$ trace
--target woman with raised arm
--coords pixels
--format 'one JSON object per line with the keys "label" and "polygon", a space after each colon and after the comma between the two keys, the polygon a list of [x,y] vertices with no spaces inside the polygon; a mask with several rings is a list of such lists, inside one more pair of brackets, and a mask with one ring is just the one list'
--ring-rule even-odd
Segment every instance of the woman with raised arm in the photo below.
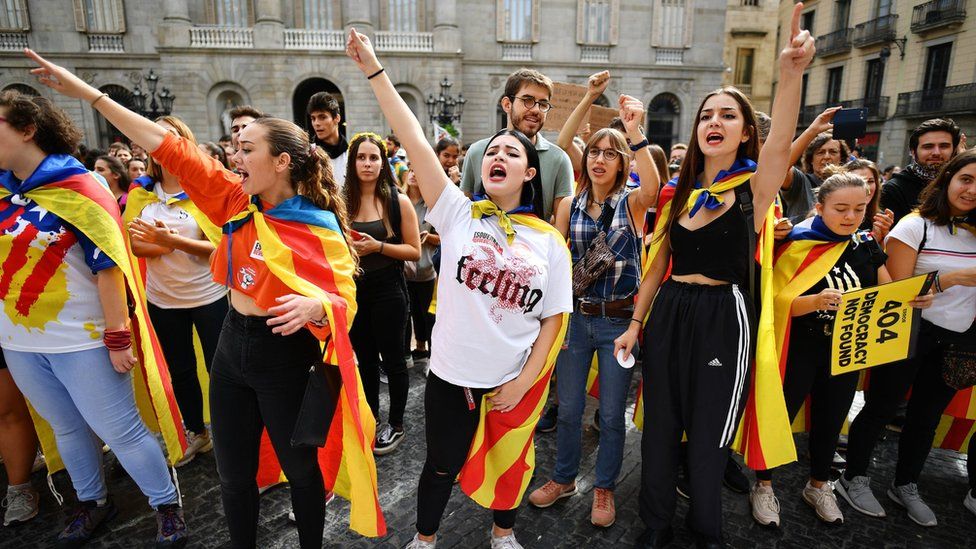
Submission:
{"label": "woman with raised arm", "polygon": [[407,547],[414,549],[433,549],[442,516],[458,473],[461,488],[481,505],[495,510],[490,545],[496,549],[520,549],[513,532],[517,509],[534,467],[532,434],[548,389],[548,380],[566,328],[565,316],[572,310],[569,255],[562,236],[538,216],[543,209],[538,156],[530,141],[521,133],[509,130],[500,131],[488,144],[480,172],[487,196],[472,203],[451,183],[426,139],[421,127],[378,62],[368,38],[351,29],[346,51],[367,77],[384,114],[407,151],[422,195],[429,208],[427,218],[440,234],[442,275],[438,282],[438,320],[434,325],[430,366],[425,396],[427,454],[418,489],[417,533]]}
{"label": "woman with raised arm", "polygon": [[231,307],[223,325],[211,373],[212,426],[224,510],[233,547],[255,547],[259,505],[256,478],[262,429],[266,428],[280,465],[288,480],[302,548],[321,547],[324,522],[326,484],[333,487],[339,464],[327,459],[320,470],[317,449],[290,444],[312,366],[323,359],[321,341],[326,341],[325,360],[339,365],[343,386],[332,423],[333,434],[341,427],[342,436],[328,436],[324,453],[333,456],[341,452],[349,476],[340,486],[352,503],[352,528],[368,536],[386,533],[376,496],[375,467],[370,449],[376,425],[363,399],[347,331],[356,307],[353,276],[357,264],[345,238],[348,230],[344,204],[324,152],[310,145],[307,134],[292,122],[271,118],[258,118],[239,133],[239,149],[234,158],[239,173],[231,172],[188,140],[173,134],[160,125],[131,112],[62,67],[50,63],[28,49],[27,54],[41,66],[33,71],[45,85],[67,96],[85,100],[131,140],[142,145],[162,167],[178,178],[192,202],[216,225],[223,227],[223,236],[210,263],[213,280],[230,288]]}
{"label": "woman with raised arm", "polygon": [[[620,116],[627,134],[606,127],[594,133],[583,150],[584,170],[577,184],[578,193],[573,200],[561,202],[556,213],[556,228],[568,239],[574,266],[574,310],[570,321],[568,345],[560,354],[556,369],[556,382],[559,398],[556,465],[552,478],[528,496],[531,504],[541,508],[549,507],[559,499],[575,494],[581,454],[581,421],[586,398],[587,381],[594,353],[598,360],[600,399],[600,440],[590,520],[595,526],[610,527],[615,521],[614,489],[622,464],[625,435],[626,401],[634,371],[614,358],[614,342],[629,326],[640,281],[641,261],[641,238],[645,211],[655,202],[660,181],[640,126],[645,107],[633,97],[620,95]],[[635,190],[627,186],[633,156],[642,185]],[[610,248],[602,267],[594,267],[593,251],[602,247]]]}
{"label": "woman with raised arm", "polygon": [[[642,483],[639,512],[647,528],[638,541],[639,548],[665,545],[672,537],[671,523],[675,509],[678,450],[684,432],[688,439],[691,500],[688,522],[702,548],[722,545],[722,477],[746,398],[756,331],[755,307],[748,289],[756,250],[750,246],[759,232],[772,233],[769,211],[789,166],[789,147],[798,116],[802,73],[814,54],[813,37],[799,26],[802,4],[795,5],[790,42],[780,55],[780,81],[773,107],[773,126],[760,153],[755,112],[745,95],[735,88],[722,88],[707,95],[696,113],[694,130],[669,208],[661,208],[649,272],[642,282],[631,328],[616,343],[629,354],[653,298],[654,303],[645,334],[644,384],[645,428],[642,441]],[[756,373],[756,389],[778,400],[778,431],[789,430],[778,371]],[[790,462],[796,457],[790,437],[783,458]],[[660,284],[670,262],[671,278]]]}

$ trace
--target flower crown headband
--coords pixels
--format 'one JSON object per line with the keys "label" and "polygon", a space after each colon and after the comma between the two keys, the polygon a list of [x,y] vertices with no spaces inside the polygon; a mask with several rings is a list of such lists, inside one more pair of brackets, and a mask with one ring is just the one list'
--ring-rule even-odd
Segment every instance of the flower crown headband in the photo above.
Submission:
{"label": "flower crown headband", "polygon": [[353,135],[349,142],[348,150],[351,150],[352,146],[357,143],[357,141],[371,138],[378,142],[384,156],[389,156],[385,140],[379,135],[373,132],[361,132]]}

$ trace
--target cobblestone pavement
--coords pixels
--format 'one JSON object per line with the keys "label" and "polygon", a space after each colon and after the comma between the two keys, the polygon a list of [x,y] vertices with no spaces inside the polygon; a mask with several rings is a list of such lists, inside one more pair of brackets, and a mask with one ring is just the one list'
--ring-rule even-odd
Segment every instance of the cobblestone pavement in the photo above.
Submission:
{"label": "cobblestone pavement", "polygon": [[[848,521],[844,526],[823,526],[799,496],[805,481],[806,460],[783,468],[777,475],[776,483],[782,509],[782,528],[765,530],[752,521],[747,497],[724,490],[726,540],[732,547],[907,547],[976,547],[976,518],[961,506],[967,485],[965,456],[940,450],[933,451],[920,481],[921,491],[939,518],[939,527],[925,529],[909,521],[905,513],[884,496],[882,486],[893,477],[897,436],[892,434],[879,447],[873,469],[876,494],[890,513],[887,519],[866,518],[840,503]],[[590,425],[585,426],[579,494],[542,511],[523,504],[516,528],[518,538],[527,548],[576,547],[596,548],[630,547],[643,528],[636,511],[640,476],[639,434],[629,421],[624,463],[616,493],[617,524],[603,531],[588,523],[598,434]],[[414,533],[416,487],[425,452],[423,437],[423,377],[416,368],[411,374],[411,387],[407,415],[407,438],[396,452],[377,459],[381,502],[391,534],[374,542],[348,531],[348,503],[338,498],[328,509],[324,537],[326,547],[403,547]],[[227,545],[214,460],[210,453],[179,470],[179,479],[192,538],[191,547],[219,547]],[[105,466],[111,494],[121,513],[90,547],[115,548],[149,547],[155,532],[155,519],[141,494],[110,454]],[[440,548],[488,547],[490,516],[456,489],[442,521]],[[0,528],[0,549],[52,546],[62,516],[40,473],[32,480],[42,495],[41,515],[31,523],[14,528]],[[297,533],[288,523],[288,487],[280,487],[263,494],[258,546],[272,548],[298,547]],[[530,489],[539,486],[553,470],[556,438],[552,433],[537,436],[537,472]],[[676,536],[674,547],[687,547],[694,543],[683,522],[688,506],[680,497],[675,520]],[[61,494],[72,494],[68,477],[63,472],[54,479]],[[591,420],[597,402],[591,399],[584,417]],[[798,454],[805,454],[806,439],[801,436],[798,441]]]}

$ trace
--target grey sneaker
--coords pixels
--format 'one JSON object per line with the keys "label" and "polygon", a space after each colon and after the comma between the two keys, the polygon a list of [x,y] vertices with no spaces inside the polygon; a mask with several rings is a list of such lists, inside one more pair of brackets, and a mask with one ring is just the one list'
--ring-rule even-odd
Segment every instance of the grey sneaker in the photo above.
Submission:
{"label": "grey sneaker", "polygon": [[8,487],[6,496],[2,502],[2,507],[6,509],[4,516],[3,526],[8,526],[25,523],[37,516],[39,500],[38,493],[31,487],[29,486],[24,489],[16,489]]}
{"label": "grey sneaker", "polygon": [[976,515],[976,497],[973,497],[972,490],[967,490],[966,496],[963,502],[965,508],[969,510],[972,514]]}
{"label": "grey sneaker", "polygon": [[896,486],[893,483],[886,493],[894,502],[907,510],[909,518],[918,525],[929,527],[937,525],[937,519],[934,513],[922,499],[919,494],[917,484],[910,483],[903,486]]}
{"label": "grey sneaker", "polygon": [[508,536],[497,537],[492,533],[490,533],[491,543],[491,549],[524,549],[522,545],[516,540],[514,533],[507,535]]}
{"label": "grey sneaker", "polygon": [[882,518],[886,516],[886,511],[881,505],[875,497],[870,486],[871,479],[866,476],[857,476],[848,481],[842,474],[835,487],[837,491],[848,503],[855,510],[865,515],[869,516]]}
{"label": "grey sneaker", "polygon": [[187,444],[187,448],[182,459],[175,464],[175,467],[179,468],[191,462],[198,454],[207,453],[213,449],[213,443],[208,431],[205,428],[202,433],[198,434],[191,431],[186,431]]}
{"label": "grey sneaker", "polygon": [[828,482],[819,488],[815,487],[808,481],[802,492],[803,500],[814,509],[819,519],[826,523],[833,524],[840,524],[844,522],[844,518],[838,506],[832,483]]}
{"label": "grey sneaker", "polygon": [[419,538],[419,534],[415,534],[414,538],[403,549],[435,549],[436,543],[436,539],[433,541],[424,541]]}
{"label": "grey sneaker", "polygon": [[752,488],[749,495],[753,518],[759,524],[763,526],[779,526],[780,522],[780,506],[778,501],[771,486],[756,483]]}

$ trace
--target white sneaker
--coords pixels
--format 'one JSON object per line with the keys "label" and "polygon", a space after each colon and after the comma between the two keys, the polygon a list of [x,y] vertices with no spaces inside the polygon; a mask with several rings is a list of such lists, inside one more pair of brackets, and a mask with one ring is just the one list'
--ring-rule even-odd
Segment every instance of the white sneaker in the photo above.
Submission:
{"label": "white sneaker", "polygon": [[436,539],[433,541],[424,541],[419,539],[419,534],[415,534],[414,538],[403,549],[435,549],[436,543]]}
{"label": "white sneaker", "polygon": [[756,483],[751,490],[749,496],[752,512],[752,516],[757,523],[763,526],[780,526],[780,506],[772,487],[758,483]]}
{"label": "white sneaker", "polygon": [[205,428],[202,433],[198,434],[191,431],[186,431],[187,444],[187,448],[182,459],[175,464],[175,467],[180,468],[192,461],[198,454],[207,453],[213,449],[213,443],[208,431]]}
{"label": "white sneaker", "polygon": [[26,489],[18,490],[8,487],[5,497],[2,502],[2,507],[6,509],[4,516],[3,524],[5,527],[14,524],[20,524],[28,521],[37,516],[39,500],[38,493],[29,485]]}
{"label": "white sneaker", "polygon": [[514,533],[505,536],[497,537],[492,533],[490,533],[491,543],[491,549],[524,549],[522,545],[516,540]]}
{"label": "white sneaker", "polygon": [[[326,493],[326,507],[335,499],[335,493],[330,491]],[[297,523],[297,520],[293,510],[290,510],[288,514],[288,521],[293,524]]]}
{"label": "white sneaker", "polygon": [[833,524],[842,524],[844,521],[844,517],[837,504],[837,499],[833,489],[833,484],[829,481],[819,488],[815,487],[808,481],[802,492],[803,500],[814,509],[819,519],[826,523]]}

